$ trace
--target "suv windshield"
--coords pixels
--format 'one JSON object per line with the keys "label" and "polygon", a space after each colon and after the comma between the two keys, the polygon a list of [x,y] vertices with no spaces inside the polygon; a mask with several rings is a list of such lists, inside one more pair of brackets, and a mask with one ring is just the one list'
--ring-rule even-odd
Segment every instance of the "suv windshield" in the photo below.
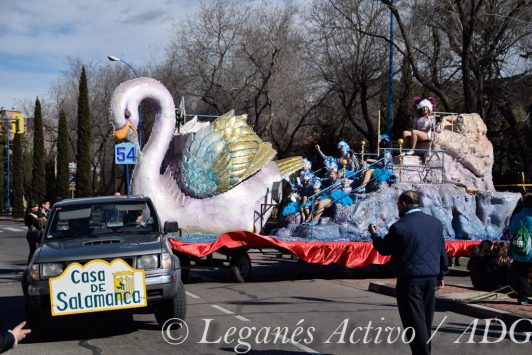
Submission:
{"label": "suv windshield", "polygon": [[95,236],[99,236],[107,234],[115,234],[148,233],[158,231],[158,226],[153,209],[145,202],[128,202],[98,203],[78,205],[59,207],[54,210],[47,237],[49,239],[53,238]]}

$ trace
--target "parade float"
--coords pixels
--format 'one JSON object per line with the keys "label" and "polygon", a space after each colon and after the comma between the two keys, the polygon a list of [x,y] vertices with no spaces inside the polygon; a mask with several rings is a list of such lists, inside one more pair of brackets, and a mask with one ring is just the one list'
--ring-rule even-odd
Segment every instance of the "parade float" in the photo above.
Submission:
{"label": "parade float", "polygon": [[[295,256],[297,260],[324,265],[337,264],[352,267],[386,263],[389,259],[378,254],[369,241],[367,227],[371,223],[383,232],[399,218],[395,202],[402,191],[413,189],[421,193],[424,211],[441,220],[444,226],[448,256],[468,256],[476,239],[499,239],[519,198],[519,194],[495,192],[492,181],[493,149],[486,135],[486,127],[479,115],[457,115],[443,121],[451,124],[442,126],[429,147],[415,156],[396,156],[394,172],[399,178],[397,183],[390,185],[384,184],[372,192],[352,195],[352,206],[336,206],[333,217],[321,219],[318,225],[299,224],[296,218],[288,218],[288,224],[267,236],[259,234],[273,211],[282,200],[281,183],[305,165],[301,156],[274,161],[276,152],[269,143],[262,141],[246,123],[247,115],[236,116],[232,111],[211,122],[199,122],[196,118],[176,129],[175,105],[171,95],[161,83],[151,78],[144,77],[125,82],[115,90],[111,103],[111,115],[116,139],[125,139],[137,144],[138,107],[141,103],[151,105],[155,110],[154,126],[147,143],[143,148],[132,176],[132,193],[151,197],[163,222],[177,220],[182,232],[169,237],[172,248],[186,268],[190,263],[216,265],[229,264],[237,280],[244,281],[249,274],[251,263],[248,252],[268,249]],[[225,256],[219,260],[213,257],[214,253]]]}

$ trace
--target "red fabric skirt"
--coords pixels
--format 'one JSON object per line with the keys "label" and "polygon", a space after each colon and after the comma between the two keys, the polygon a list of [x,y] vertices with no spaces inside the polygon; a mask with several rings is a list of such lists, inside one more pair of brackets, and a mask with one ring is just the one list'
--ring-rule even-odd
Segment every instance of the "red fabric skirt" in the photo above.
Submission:
{"label": "red fabric skirt", "polygon": [[[257,248],[273,248],[281,250],[286,250],[305,262],[324,265],[337,264],[349,267],[361,267],[373,264],[384,264],[389,261],[390,257],[380,255],[373,247],[372,242],[353,242],[293,241],[281,241],[273,237],[259,235],[249,232],[229,232],[221,235],[213,242],[200,242],[188,243],[172,238],[168,239],[175,251],[199,258],[207,256],[217,251],[227,253],[227,249],[244,248],[250,249]],[[445,245],[449,257],[462,256],[470,256],[473,245],[478,245],[479,241],[457,240],[448,240]]]}

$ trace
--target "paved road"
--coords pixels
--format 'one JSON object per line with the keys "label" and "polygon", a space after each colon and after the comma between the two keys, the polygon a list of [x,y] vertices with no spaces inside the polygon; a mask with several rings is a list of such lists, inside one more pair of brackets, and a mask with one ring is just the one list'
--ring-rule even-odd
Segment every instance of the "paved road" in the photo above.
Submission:
{"label": "paved road", "polygon": [[[249,350],[248,354],[299,353],[316,352],[331,354],[407,354],[410,350],[401,340],[400,322],[394,298],[369,292],[364,289],[366,283],[362,277],[373,276],[337,267],[324,267],[290,262],[274,263],[260,258],[256,260],[249,283],[235,284],[226,270],[192,272],[186,286],[189,303],[187,321],[189,332],[187,340],[179,345],[172,345],[165,341],[152,314],[118,315],[96,314],[64,318],[54,325],[55,335],[43,342],[26,341],[13,350],[11,354],[105,354],[184,353],[213,354],[243,352]],[[0,227],[0,326],[9,327],[24,319],[23,297],[19,282],[28,255],[23,224],[1,221]],[[438,308],[435,316],[434,331],[441,324],[433,339],[433,354],[446,354],[456,352],[462,354],[523,354],[530,345],[516,345],[508,336],[497,344],[480,344],[484,330],[481,320],[472,343],[466,343],[470,338],[469,334],[459,337],[474,319]],[[486,340],[493,341],[500,337],[500,328],[492,327]],[[183,328],[177,331],[172,327],[165,335],[175,339],[184,334]],[[467,277],[458,277],[454,281],[468,283]],[[516,341],[527,340],[523,334],[518,334]]]}

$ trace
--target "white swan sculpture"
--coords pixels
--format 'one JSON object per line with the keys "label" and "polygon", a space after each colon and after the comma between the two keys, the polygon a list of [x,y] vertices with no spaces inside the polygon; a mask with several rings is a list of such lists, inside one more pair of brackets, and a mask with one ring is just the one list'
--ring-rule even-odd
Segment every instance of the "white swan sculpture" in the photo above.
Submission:
{"label": "white swan sculpture", "polygon": [[[111,116],[116,138],[137,142],[138,109],[140,102],[151,104],[156,111],[154,125],[150,136],[142,151],[132,176],[132,192],[150,197],[154,203],[162,221],[177,221],[184,231],[217,234],[232,231],[260,231],[272,210],[270,208],[260,219],[261,204],[268,200],[273,185],[304,166],[301,157],[294,157],[276,161],[271,161],[276,153],[269,143],[263,142],[246,123],[247,115],[235,116],[233,111],[221,116],[210,124],[192,120],[180,129],[181,133],[175,134],[175,107],[172,97],[166,88],[155,79],[143,77],[122,83],[114,92],[111,102]],[[165,157],[170,162],[164,174],[159,174]]]}

